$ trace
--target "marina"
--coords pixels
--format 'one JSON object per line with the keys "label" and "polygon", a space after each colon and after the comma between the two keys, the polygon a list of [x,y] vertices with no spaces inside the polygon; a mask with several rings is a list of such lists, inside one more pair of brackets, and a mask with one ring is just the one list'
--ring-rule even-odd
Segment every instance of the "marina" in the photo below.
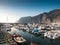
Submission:
{"label": "marina", "polygon": [[[8,45],[8,44],[11,45],[11,44],[15,44],[15,45],[32,45],[32,44],[36,44],[36,45],[54,45],[55,44],[55,45],[59,45],[60,44],[60,30],[56,28],[55,30],[53,27],[46,27],[46,26],[42,28],[41,28],[42,26],[40,26],[36,28],[35,26],[33,29],[30,29],[30,28],[25,28],[25,27],[22,28],[22,29],[18,26],[18,24],[14,24],[12,25],[12,24],[10,24],[8,25],[8,24],[5,24],[1,26],[1,28],[0,29],[1,29],[4,35],[4,38],[3,38],[5,40],[5,43],[4,44],[7,44]],[[8,32],[7,29],[11,29]],[[23,31],[27,29],[27,31]],[[1,44],[2,41],[0,41]],[[1,36],[3,36],[2,34]],[[8,26],[6,27],[6,26]],[[23,29],[24,28],[24,30]],[[4,31],[4,30],[6,30]],[[11,26],[10,26],[11,25]],[[25,26],[25,25],[24,26]],[[7,28],[8,27],[8,28]],[[2,40],[2,39],[1,39]],[[2,43],[3,44],[3,43]]]}
{"label": "marina", "polygon": [[[44,38],[41,36],[34,35],[27,32],[21,31],[23,30],[19,30],[15,32],[17,33],[22,36],[22,37],[26,39],[26,45],[30,45],[31,41],[33,43],[35,43],[39,45],[55,45],[53,44],[58,45],[60,44],[60,40],[56,39],[57,40],[51,40],[47,38]],[[12,34],[14,33],[12,32],[8,32]]]}
{"label": "marina", "polygon": [[60,0],[0,0],[0,45],[60,45]]}

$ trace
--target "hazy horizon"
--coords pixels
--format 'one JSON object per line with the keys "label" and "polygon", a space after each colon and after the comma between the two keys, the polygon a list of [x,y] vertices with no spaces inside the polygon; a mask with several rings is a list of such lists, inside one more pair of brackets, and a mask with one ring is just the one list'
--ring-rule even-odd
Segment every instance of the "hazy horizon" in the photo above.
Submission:
{"label": "hazy horizon", "polygon": [[[0,0],[0,22],[10,22],[8,23],[12,22],[12,23],[17,21],[18,20],[22,17],[31,16],[35,16],[39,14],[44,12],[48,12],[54,9],[60,9],[60,1],[58,0],[51,0],[53,1],[49,0],[9,0],[5,1],[5,0],[2,1]],[[8,20],[7,21],[7,19],[8,19]]]}

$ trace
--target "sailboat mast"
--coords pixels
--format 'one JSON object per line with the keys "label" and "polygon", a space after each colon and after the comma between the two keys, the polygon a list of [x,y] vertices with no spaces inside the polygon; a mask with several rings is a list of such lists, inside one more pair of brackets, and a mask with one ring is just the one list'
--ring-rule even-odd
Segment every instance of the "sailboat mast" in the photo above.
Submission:
{"label": "sailboat mast", "polygon": [[31,36],[31,41],[30,45],[33,45],[32,40],[32,34]]}
{"label": "sailboat mast", "polygon": [[7,24],[8,22],[8,15],[7,17]]}

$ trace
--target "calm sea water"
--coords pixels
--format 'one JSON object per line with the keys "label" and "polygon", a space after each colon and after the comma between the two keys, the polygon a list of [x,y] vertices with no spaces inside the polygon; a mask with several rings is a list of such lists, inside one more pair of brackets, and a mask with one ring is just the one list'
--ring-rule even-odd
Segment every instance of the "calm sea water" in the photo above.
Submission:
{"label": "calm sea water", "polygon": [[[22,30],[17,30],[16,33],[17,33],[27,40],[26,45],[30,45],[31,41],[33,43],[37,43],[39,45],[60,45],[60,40],[52,40],[45,38],[44,38],[40,36],[34,35],[27,32],[23,32]],[[15,32],[12,31],[8,33],[12,34]]]}

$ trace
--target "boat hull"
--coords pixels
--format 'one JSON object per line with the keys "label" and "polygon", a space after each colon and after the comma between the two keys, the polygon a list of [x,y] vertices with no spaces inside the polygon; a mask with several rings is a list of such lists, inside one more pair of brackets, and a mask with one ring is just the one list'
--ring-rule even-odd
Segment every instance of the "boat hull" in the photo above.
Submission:
{"label": "boat hull", "polygon": [[[26,40],[24,38],[24,41],[19,41],[21,42],[17,41],[14,37],[14,41],[19,45],[25,45],[26,44]],[[21,36],[21,38],[22,38],[22,37]]]}
{"label": "boat hull", "polygon": [[26,42],[21,42],[23,43],[15,42],[19,45],[26,45]]}

